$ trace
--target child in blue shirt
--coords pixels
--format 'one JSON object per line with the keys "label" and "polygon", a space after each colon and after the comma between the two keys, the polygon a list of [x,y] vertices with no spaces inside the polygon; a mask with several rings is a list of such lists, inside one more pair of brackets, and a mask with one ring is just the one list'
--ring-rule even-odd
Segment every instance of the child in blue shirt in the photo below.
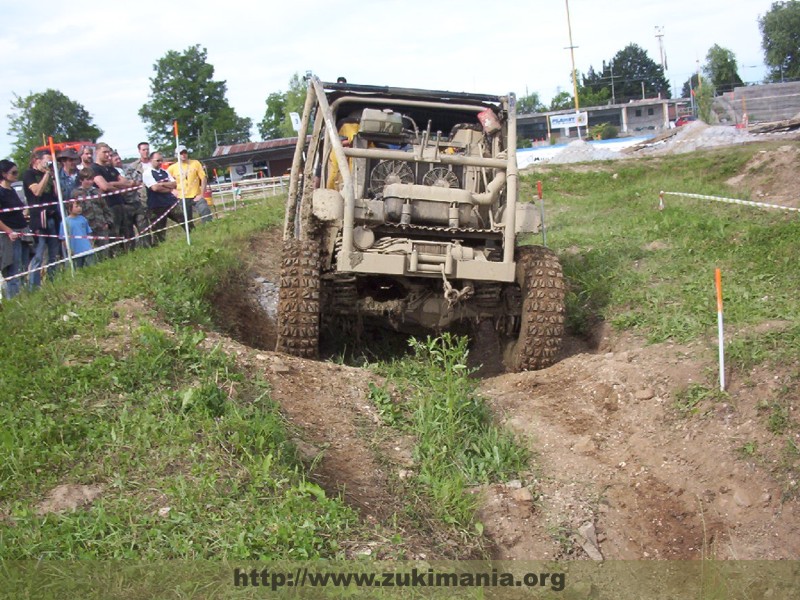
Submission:
{"label": "child in blue shirt", "polygon": [[[88,237],[93,233],[87,219],[82,214],[82,207],[77,201],[70,203],[69,210],[69,215],[66,219],[69,232],[69,240],[71,247],[74,265],[79,268],[90,265],[94,263],[94,258],[92,242]],[[65,240],[65,236],[64,223],[62,222],[60,228],[59,239]],[[66,242],[64,240],[64,255],[66,256]]]}

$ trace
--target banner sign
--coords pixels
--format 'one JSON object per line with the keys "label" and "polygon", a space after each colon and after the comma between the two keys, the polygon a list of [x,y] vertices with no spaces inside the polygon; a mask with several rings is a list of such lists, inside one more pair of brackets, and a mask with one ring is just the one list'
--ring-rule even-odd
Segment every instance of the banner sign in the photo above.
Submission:
{"label": "banner sign", "polygon": [[575,127],[581,126],[585,127],[588,122],[588,112],[579,112],[577,113],[554,115],[549,116],[552,130],[553,129]]}

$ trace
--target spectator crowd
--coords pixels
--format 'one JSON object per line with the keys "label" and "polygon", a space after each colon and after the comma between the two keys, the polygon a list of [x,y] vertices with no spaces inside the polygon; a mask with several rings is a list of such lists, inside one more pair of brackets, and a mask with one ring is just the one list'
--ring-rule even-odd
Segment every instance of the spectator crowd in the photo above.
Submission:
{"label": "spectator crowd", "polygon": [[[149,142],[138,143],[138,159],[125,168],[119,154],[104,142],[83,146],[80,153],[69,148],[56,153],[55,160],[50,151],[41,149],[33,153],[27,169],[23,171],[11,160],[0,160],[0,267],[5,284],[4,297],[16,296],[23,287],[23,274],[27,273],[27,286],[32,290],[41,285],[44,270],[51,277],[60,267],[63,258],[72,258],[75,267],[81,267],[138,247],[149,247],[165,240],[167,220],[193,227],[195,211],[202,223],[213,219],[213,205],[205,196],[207,178],[203,164],[189,156],[185,145],[177,148],[179,160],[166,167],[161,152],[151,152]],[[12,186],[21,179],[24,201]],[[64,210],[64,219],[59,208],[59,188]]]}

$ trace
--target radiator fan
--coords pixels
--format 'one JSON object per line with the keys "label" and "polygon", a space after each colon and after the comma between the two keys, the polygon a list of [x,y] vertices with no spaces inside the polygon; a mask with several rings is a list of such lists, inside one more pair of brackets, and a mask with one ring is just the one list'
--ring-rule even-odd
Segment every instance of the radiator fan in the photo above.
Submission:
{"label": "radiator fan", "polygon": [[382,194],[384,186],[396,183],[404,183],[406,184],[414,182],[414,174],[407,162],[398,160],[385,160],[378,163],[372,170],[370,176],[370,192],[374,195]]}
{"label": "radiator fan", "polygon": [[443,167],[436,167],[427,172],[424,176],[422,181],[423,185],[436,187],[451,188],[457,188],[460,186],[458,178],[451,170]]}

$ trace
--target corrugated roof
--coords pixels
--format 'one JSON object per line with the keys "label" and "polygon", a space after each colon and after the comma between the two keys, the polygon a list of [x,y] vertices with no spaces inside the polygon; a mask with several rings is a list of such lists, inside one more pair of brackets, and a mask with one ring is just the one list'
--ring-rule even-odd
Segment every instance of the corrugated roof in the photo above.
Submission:
{"label": "corrugated roof", "polygon": [[290,138],[283,138],[258,142],[251,142],[247,143],[216,147],[211,157],[217,157],[226,156],[230,154],[240,154],[250,152],[255,152],[263,150],[274,149],[295,146],[297,142],[297,136]]}

